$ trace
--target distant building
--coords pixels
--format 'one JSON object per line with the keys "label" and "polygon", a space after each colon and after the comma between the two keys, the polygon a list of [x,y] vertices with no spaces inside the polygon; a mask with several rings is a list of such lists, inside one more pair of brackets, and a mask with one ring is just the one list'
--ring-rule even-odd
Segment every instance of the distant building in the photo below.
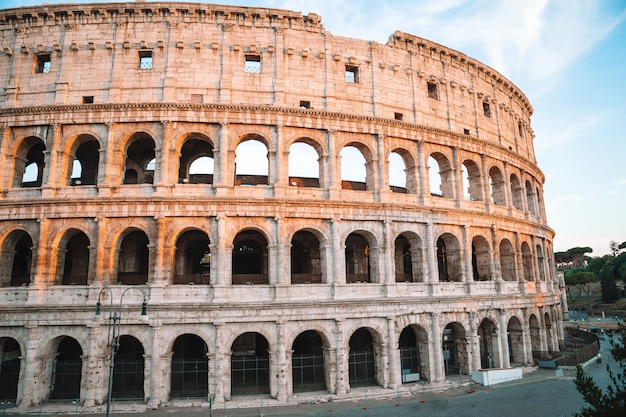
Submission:
{"label": "distant building", "polygon": [[[112,397],[156,406],[182,399],[237,403],[243,395],[264,395],[282,403],[297,395],[347,397],[360,387],[396,388],[406,384],[432,384],[479,368],[521,366],[558,351],[562,335],[561,298],[553,257],[553,232],[546,223],[542,187],[545,179],[535,160],[530,120],[533,110],[524,93],[499,73],[462,53],[403,32],[395,32],[386,44],[335,36],[325,30],[318,15],[279,10],[189,3],[115,3],[47,5],[0,10],[0,352],[0,396],[25,408],[50,400],[79,399],[80,406],[93,411],[106,402],[109,371],[108,335],[110,307],[122,313],[119,344],[113,375]],[[363,158],[364,174],[361,180],[342,178],[342,149],[355,147]],[[265,149],[254,157],[263,168],[260,174],[237,162],[242,144],[251,141]],[[317,167],[312,176],[293,175],[295,144],[309,150],[307,163]],[[139,319],[144,294],[148,305],[148,322]],[[93,319],[98,299],[102,309],[101,319]],[[399,181],[388,173],[402,172]]]}

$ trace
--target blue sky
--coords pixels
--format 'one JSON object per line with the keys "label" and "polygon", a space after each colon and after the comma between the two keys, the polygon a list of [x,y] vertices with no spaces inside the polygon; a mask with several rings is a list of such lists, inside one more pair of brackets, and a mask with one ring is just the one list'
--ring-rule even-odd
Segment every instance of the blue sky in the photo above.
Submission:
{"label": "blue sky", "polygon": [[[213,3],[278,8],[319,14],[326,29],[333,34],[385,43],[396,29],[440,43],[469,55],[496,69],[524,91],[536,111],[530,120],[536,136],[534,144],[539,165],[546,175],[545,199],[549,225],[557,232],[554,244],[555,251],[563,251],[575,246],[593,247],[593,257],[609,253],[609,241],[626,242],[626,0],[392,0],[384,1],[362,0],[344,0],[322,1],[303,0],[231,1],[226,0]],[[46,3],[65,3],[61,1],[0,0],[0,8],[7,8]],[[89,3],[76,0],[72,3]]]}

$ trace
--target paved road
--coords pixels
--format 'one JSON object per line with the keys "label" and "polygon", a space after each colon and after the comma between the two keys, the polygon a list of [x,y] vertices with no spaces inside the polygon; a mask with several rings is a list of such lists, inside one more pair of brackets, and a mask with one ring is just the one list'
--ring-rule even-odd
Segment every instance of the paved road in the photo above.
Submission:
{"label": "paved road", "polygon": [[[348,401],[332,403],[304,404],[297,406],[264,407],[259,406],[242,409],[213,409],[211,413],[205,408],[166,408],[138,414],[115,413],[115,417],[208,417],[259,417],[355,417],[359,416],[380,417],[416,417],[420,416],[439,417],[570,417],[585,405],[573,382],[575,370],[564,370],[564,377],[556,378],[554,370],[540,369],[525,375],[522,380],[499,384],[488,388],[475,384],[434,393],[416,393],[413,397],[396,399],[360,401],[356,402]],[[594,377],[598,384],[604,387],[610,382],[605,364],[609,364],[614,369],[618,368],[608,352],[608,345],[605,340],[601,343],[603,364],[593,364],[586,368],[586,372]],[[21,417],[26,416],[31,417],[39,413],[19,414],[6,410],[3,415]],[[76,414],[68,412],[68,417]],[[97,413],[89,416],[98,417]]]}

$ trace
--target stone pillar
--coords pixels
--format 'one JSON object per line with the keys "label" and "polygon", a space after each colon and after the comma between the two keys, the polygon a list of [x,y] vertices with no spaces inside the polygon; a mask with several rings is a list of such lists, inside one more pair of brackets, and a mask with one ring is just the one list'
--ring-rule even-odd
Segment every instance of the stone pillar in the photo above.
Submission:
{"label": "stone pillar", "polygon": [[[282,321],[276,321],[278,338],[277,339],[277,350],[276,367],[275,371],[270,373],[278,375],[277,382],[277,388],[276,399],[279,401],[286,401],[291,393],[288,389],[289,382],[291,378],[290,366],[287,362],[285,344],[285,323]],[[274,371],[274,369],[270,370]]]}
{"label": "stone pillar", "polygon": [[463,281],[467,284],[466,292],[469,293],[471,286],[470,286],[473,281],[472,251],[472,245],[469,238],[469,230],[470,226],[466,224],[461,226],[462,238],[461,249],[462,261],[463,259],[462,268]]}
{"label": "stone pillar", "polygon": [[63,181],[67,178],[61,178],[60,166],[63,158],[67,158],[60,143],[61,141],[61,125],[57,123],[48,126],[47,135],[45,139],[47,151],[44,152],[45,158],[44,166],[48,168],[43,170],[42,179],[42,197],[50,198],[55,196],[59,186],[66,185]]}
{"label": "stone pillar", "polygon": [[4,195],[8,189],[12,187],[13,183],[14,174],[10,171],[11,169],[15,170],[15,155],[9,152],[9,145],[11,137],[11,128],[5,124],[0,127],[1,131],[0,136],[0,161],[0,195]]}
{"label": "stone pillar", "polygon": [[348,367],[349,345],[344,343],[343,330],[343,319],[336,318],[335,321],[335,334],[336,366],[336,388],[335,393],[338,395],[345,395],[349,386],[349,371]]}
{"label": "stone pillar", "polygon": [[153,275],[153,279],[152,283],[158,286],[166,285],[168,282],[172,283],[172,260],[169,254],[169,249],[170,245],[166,241],[167,230],[172,221],[165,217],[156,217],[157,234],[153,252],[155,256],[154,268],[152,273]]}
{"label": "stone pillar", "polygon": [[490,269],[490,273],[493,278],[498,284],[503,282],[500,259],[499,244],[497,238],[496,230],[495,226],[491,226],[490,230],[491,234],[492,248],[492,260]]}
{"label": "stone pillar", "polygon": [[161,136],[160,147],[158,140],[156,143],[155,156],[156,160],[154,176],[154,186],[172,186],[178,181],[178,173],[173,170],[176,160],[176,151],[172,143],[172,134],[173,122],[164,119],[161,123]]}
{"label": "stone pillar", "polygon": [[146,392],[151,401],[150,405],[153,409],[157,409],[159,405],[168,401],[168,395],[171,389],[170,385],[171,377],[171,360],[172,352],[162,352],[163,348],[163,337],[160,324],[154,324],[152,327],[152,346],[150,347],[151,353],[149,356],[151,361],[151,371],[149,375],[150,383],[150,390]]}
{"label": "stone pillar", "polygon": [[227,189],[233,185],[234,171],[234,166],[229,166],[229,164],[234,164],[234,150],[229,150],[229,127],[228,123],[220,123],[218,132],[219,136],[216,142],[217,146],[214,150],[214,186],[216,189],[216,195],[222,196],[227,194]]}
{"label": "stone pillar", "polygon": [[290,253],[285,244],[283,244],[282,227],[283,220],[279,217],[275,217],[273,225],[273,242],[269,247],[270,252],[269,279],[269,284],[281,286],[289,284],[290,280],[286,270],[286,266]]}
{"label": "stone pillar", "polygon": [[329,153],[328,162],[326,165],[327,169],[328,186],[326,198],[333,200],[337,199],[342,188],[341,183],[341,165],[339,161],[341,160],[340,152],[336,147],[336,142],[335,140],[336,130],[326,130],[326,147]]}
{"label": "stone pillar", "polygon": [[19,375],[17,398],[16,403],[20,409],[28,408],[40,403],[44,398],[45,391],[47,390],[49,382],[42,380],[44,362],[48,359],[45,357],[39,357],[38,353],[38,349],[41,344],[40,329],[38,326],[26,325],[25,327],[28,333],[28,338],[25,345],[25,351],[20,359],[21,367]]}
{"label": "stone pillar", "polygon": [[395,388],[401,386],[402,383],[401,366],[399,350],[399,344],[398,337],[396,333],[395,317],[387,317],[387,324],[388,336],[387,336],[389,372],[389,388]]}
{"label": "stone pillar", "polygon": [[457,147],[451,147],[452,153],[452,169],[453,171],[451,177],[452,182],[452,186],[455,195],[453,196],[455,203],[455,205],[458,209],[461,205],[461,201],[464,200],[463,182],[462,175],[462,171],[459,164],[458,157],[458,151]]}
{"label": "stone pillar", "polygon": [[383,245],[380,258],[382,262],[379,269],[382,276],[379,282],[386,284],[395,284],[395,248],[390,229],[390,220],[383,220]]}
{"label": "stone pillar", "polygon": [[476,323],[475,320],[475,312],[468,312],[469,320],[469,337],[471,349],[470,356],[471,360],[470,367],[469,371],[481,369],[482,365],[481,363],[480,350],[480,341],[478,336]]}
{"label": "stone pillar", "polygon": [[489,175],[487,169],[487,163],[485,154],[481,154],[481,163],[483,183],[483,190],[485,209],[486,214],[491,212],[491,192],[489,182]]}
{"label": "stone pillar", "polygon": [[329,284],[345,284],[345,245],[342,244],[340,239],[339,220],[331,219],[331,233],[333,256],[332,254],[333,262],[332,280],[329,276]]}
{"label": "stone pillar", "polygon": [[99,191],[103,187],[118,187],[123,179],[124,174],[121,170],[123,166],[122,155],[123,150],[117,144],[115,138],[115,132],[117,127],[117,123],[107,123],[107,141],[103,150],[105,158],[104,171],[102,174],[102,180],[99,187]]}
{"label": "stone pillar", "polygon": [[274,197],[281,197],[285,195],[285,190],[289,183],[288,178],[288,159],[289,151],[288,149],[283,152],[284,144],[284,126],[280,125],[275,125],[273,131],[273,137],[268,150],[269,165],[268,180],[268,185],[273,186],[274,188]]}
{"label": "stone pillar", "polygon": [[433,359],[434,359],[433,363],[434,373],[430,373],[433,377],[432,382],[437,382],[445,380],[445,374],[443,358],[442,341],[442,331],[440,323],[441,314],[437,312],[431,312],[431,332],[433,344],[432,343]]}
{"label": "stone pillar", "polygon": [[418,158],[418,179],[419,185],[418,196],[417,200],[419,205],[424,205],[424,201],[430,201],[430,189],[425,186],[427,182],[426,179],[428,176],[426,169],[428,164],[424,156],[423,147],[422,141],[418,140],[416,142]]}
{"label": "stone pillar", "polygon": [[227,348],[224,341],[224,331],[222,323],[214,323],[215,339],[214,351],[212,355],[213,360],[208,361],[212,371],[213,372],[209,372],[209,392],[212,392],[216,401],[220,402],[228,396],[229,398],[229,391],[225,391],[225,387],[230,386],[231,377],[228,373],[228,367],[226,366],[227,354]]}
{"label": "stone pillar", "polygon": [[510,360],[509,349],[510,351],[507,333],[507,321],[506,310],[501,309],[498,311],[499,315],[498,335],[499,341],[499,360],[500,358],[499,366],[503,368],[511,368]]}
{"label": "stone pillar", "polygon": [[429,221],[426,225],[426,242],[425,242],[427,250],[427,273],[424,282],[432,284],[438,282],[438,271],[436,257],[436,244],[434,240],[433,231],[433,223]]}
{"label": "stone pillar", "polygon": [[102,347],[104,344],[99,337],[99,325],[92,322],[87,324],[89,331],[88,343],[86,347],[86,351],[84,356],[80,391],[81,393],[81,400],[85,408],[94,407],[102,398],[98,395],[97,388],[105,384],[103,378]]}
{"label": "stone pillar", "polygon": [[532,346],[531,333],[529,322],[528,315],[526,311],[524,311],[523,316],[522,328],[523,334],[523,359],[525,363],[529,365],[533,364]]}
{"label": "stone pillar", "polygon": [[374,187],[373,192],[375,201],[381,201],[384,194],[389,192],[389,174],[387,157],[385,159],[384,141],[385,137],[382,133],[374,135],[376,142],[376,154],[373,166],[376,169],[373,169],[374,181],[373,180]]}

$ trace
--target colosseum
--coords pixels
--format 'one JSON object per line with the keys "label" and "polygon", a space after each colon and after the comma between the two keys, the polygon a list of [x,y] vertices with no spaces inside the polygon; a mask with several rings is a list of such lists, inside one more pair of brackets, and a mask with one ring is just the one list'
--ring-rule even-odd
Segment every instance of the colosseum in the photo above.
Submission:
{"label": "colosseum", "polygon": [[102,410],[108,401],[154,408],[187,401],[237,406],[253,396],[272,404],[288,404],[296,398],[355,398],[369,390],[392,393],[428,389],[482,368],[519,368],[559,352],[563,305],[553,259],[553,231],[547,224],[542,190],[545,179],[536,162],[530,118],[534,110],[522,91],[496,71],[457,50],[396,30],[386,44],[331,35],[316,15],[283,10],[195,3],[138,2],[134,3],[62,4],[0,10],[0,285],[0,398],[22,409],[73,401],[83,410]]}

